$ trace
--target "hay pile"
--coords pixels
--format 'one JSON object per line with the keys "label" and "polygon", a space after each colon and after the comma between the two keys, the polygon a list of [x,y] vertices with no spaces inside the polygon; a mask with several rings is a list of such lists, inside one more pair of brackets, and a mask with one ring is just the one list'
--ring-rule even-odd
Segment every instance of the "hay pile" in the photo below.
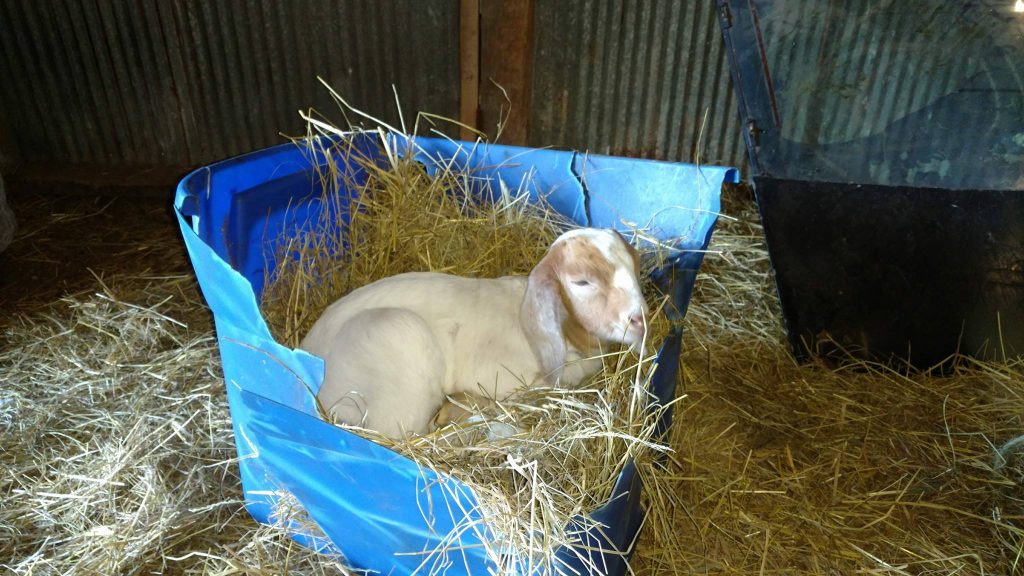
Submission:
{"label": "hay pile", "polygon": [[[962,358],[951,376],[897,369],[850,359],[846,365],[796,365],[787,352],[756,212],[732,192],[733,217],[722,220],[688,315],[683,392],[687,395],[677,412],[670,445],[674,451],[668,471],[652,465],[649,420],[623,419],[634,443],[627,453],[640,456],[649,514],[633,568],[654,573],[763,573],[767,572],[842,573],[865,569],[894,573],[1015,571],[1021,566],[1023,503],[1021,459],[1012,450],[996,453],[1000,445],[1024,433],[1024,368],[1020,360],[994,364]],[[455,200],[444,209],[401,202],[436,202],[438,197],[463,199],[464,176],[442,175],[438,189],[417,197],[417,183],[427,176],[413,167],[372,191],[383,201],[359,212],[365,229],[357,236],[383,246],[423,246],[423,252],[395,262],[395,251],[371,251],[370,264],[355,261],[345,264],[370,274],[325,284],[342,288],[309,309],[315,313],[346,290],[384,275],[414,269],[438,269],[466,275],[499,275],[504,269],[524,274],[553,236],[547,212],[496,213],[528,218],[543,229],[526,234],[538,252],[523,254],[514,219],[500,219],[489,213],[460,214],[469,204]],[[527,510],[538,495],[510,482],[504,457],[521,449],[516,443],[485,443],[467,459],[440,435],[394,449],[467,479],[488,499],[501,503],[516,495],[506,510]],[[577,408],[614,411],[637,392],[613,369],[582,396],[562,405],[544,389],[534,398],[515,399],[493,417],[526,418],[530,425],[550,423],[536,438],[579,437]],[[595,486],[560,485],[560,477],[547,478],[555,494],[569,496],[551,504],[547,529],[558,543],[559,506],[585,511],[599,504],[621,460],[600,461],[591,443],[579,452],[535,439],[527,443],[545,448],[530,453],[525,461],[574,470],[606,470]],[[479,255],[512,254],[499,268],[488,268]],[[409,226],[395,224],[396,214],[416,214]],[[598,409],[601,388],[612,401]],[[563,452],[580,456],[568,460],[556,458]],[[505,234],[516,239],[504,246],[500,241]],[[609,428],[590,428],[605,435]]]}
{"label": "hay pile", "polygon": [[684,343],[687,399],[677,414],[670,444],[674,450],[669,471],[647,477],[652,515],[648,524],[663,523],[675,531],[645,529],[638,554],[644,573],[784,574],[1012,574],[1024,571],[1024,457],[1007,443],[1024,433],[1024,359],[989,364],[961,357],[949,376],[850,360],[839,367],[819,362],[799,366],[788,356],[755,206],[733,194],[726,210],[738,218],[722,222],[702,271],[686,322],[691,339]]}
{"label": "hay pile", "polygon": [[[637,574],[1016,574],[1024,569],[1024,462],[1011,447],[1000,457],[996,450],[1024,431],[1024,367],[1020,360],[989,364],[961,359],[954,374],[943,376],[851,362],[846,366],[796,365],[787,353],[756,212],[747,198],[732,194],[711,244],[686,321],[684,397],[676,410],[668,469],[643,467],[648,518],[631,565]],[[282,530],[259,526],[243,511],[229,418],[210,319],[190,277],[169,277],[159,269],[146,277],[108,276],[91,291],[67,296],[46,309],[6,319],[0,341],[0,570],[17,574],[349,574],[336,559],[315,555],[293,543]],[[181,248],[177,231],[169,226],[161,242]]]}
{"label": "hay pile", "polygon": [[[646,391],[654,362],[656,346],[668,332],[668,320],[657,312],[660,299],[648,285],[648,299],[656,310],[651,319],[650,345],[641,359],[634,351],[608,351],[603,371],[574,390],[528,389],[493,407],[476,412],[485,418],[476,425],[456,426],[397,443],[370,430],[349,428],[430,468],[454,475],[473,487],[492,532],[508,536],[504,541],[487,540],[488,555],[510,567],[516,564],[549,566],[558,547],[576,541],[568,530],[572,518],[586,514],[608,501],[619,472],[629,458],[649,459],[651,453],[666,450],[654,436],[659,413],[646,409],[651,399]],[[494,202],[480,202],[471,192],[471,186],[492,186],[470,173],[442,169],[432,176],[408,154],[387,153],[384,167],[363,160],[357,164],[369,174],[366,183],[357,186],[341,166],[330,163],[320,176],[327,184],[324,197],[314,200],[329,208],[298,230],[289,230],[282,240],[261,308],[275,338],[295,347],[325,307],[351,290],[381,278],[408,271],[433,271],[475,277],[527,274],[568,223],[549,207],[530,204],[525,190],[500,189]],[[501,440],[483,441],[494,424],[517,426],[522,432]],[[336,184],[359,191],[350,207],[330,206],[339,193]],[[353,152],[346,139],[326,143],[343,157]],[[646,267],[658,265],[660,247],[643,255]],[[305,145],[324,146],[324,140],[307,140]]]}
{"label": "hay pile", "polygon": [[143,277],[107,277],[93,291],[67,296],[35,314],[11,318],[0,340],[0,496],[0,572],[18,574],[180,574],[287,573],[296,568],[307,574],[338,573],[330,562],[298,547],[282,531],[259,526],[241,509],[241,489],[226,398],[211,323],[191,276],[170,277],[155,275]]}
{"label": "hay pile", "polygon": [[[303,140],[296,145],[310,148],[309,154],[330,158],[317,174],[324,188],[324,195],[311,201],[323,207],[315,219],[303,223],[267,244],[278,246],[260,308],[277,340],[294,348],[327,306],[346,293],[383,277],[409,271],[434,271],[474,277],[495,277],[508,274],[526,274],[543,255],[552,241],[568,225],[555,211],[529,204],[525,195],[509,191],[495,203],[480,204],[474,201],[469,191],[474,175],[446,169],[430,177],[422,165],[410,159],[392,158],[382,167],[363,155],[347,138],[337,142],[322,140]],[[339,205],[340,189],[357,189],[360,195],[348,206]],[[353,174],[365,169],[367,182],[357,184]],[[354,158],[350,167],[337,161],[338,156]]]}

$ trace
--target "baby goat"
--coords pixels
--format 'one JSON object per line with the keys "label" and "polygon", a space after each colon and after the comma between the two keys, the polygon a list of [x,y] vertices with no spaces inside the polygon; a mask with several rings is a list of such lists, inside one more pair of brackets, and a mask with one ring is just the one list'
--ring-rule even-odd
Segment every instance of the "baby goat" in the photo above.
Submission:
{"label": "baby goat", "polygon": [[608,343],[635,344],[645,338],[647,307],[639,285],[639,254],[614,230],[585,228],[571,231],[559,236],[528,276],[475,279],[436,273],[408,273],[385,278],[355,290],[328,307],[299,346],[325,360],[325,378],[317,396],[322,406],[340,422],[371,428],[393,438],[428,431],[435,414],[449,395],[484,393],[500,401],[520,386],[544,383],[569,388],[601,369],[600,346]]}

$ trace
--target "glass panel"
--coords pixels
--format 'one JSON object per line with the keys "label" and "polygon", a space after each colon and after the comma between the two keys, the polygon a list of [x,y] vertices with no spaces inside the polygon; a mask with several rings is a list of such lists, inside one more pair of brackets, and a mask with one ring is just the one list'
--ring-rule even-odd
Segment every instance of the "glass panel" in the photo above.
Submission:
{"label": "glass panel", "polygon": [[762,174],[791,179],[959,189],[1024,189],[1024,2],[1013,0],[752,0],[733,4],[751,12],[742,25],[755,27],[746,44],[733,46],[748,62],[763,63],[764,70],[746,71],[741,80],[766,82],[769,102],[757,104],[771,118],[756,118],[759,125],[767,128],[761,137],[758,158]]}

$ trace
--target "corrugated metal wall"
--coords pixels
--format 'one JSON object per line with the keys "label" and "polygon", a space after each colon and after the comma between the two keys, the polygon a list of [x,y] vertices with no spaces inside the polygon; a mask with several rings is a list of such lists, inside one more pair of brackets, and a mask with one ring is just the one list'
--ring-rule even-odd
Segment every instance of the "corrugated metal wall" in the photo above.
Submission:
{"label": "corrugated metal wall", "polygon": [[421,109],[455,118],[458,114],[459,82],[458,46],[459,0],[322,0],[174,1],[42,0],[0,2],[0,142],[6,154],[22,161],[61,164],[195,165],[284,141],[279,132],[300,134],[304,125],[296,110],[314,106],[341,120],[325,89],[317,83],[316,75],[324,76],[349,102],[389,122],[398,122],[391,84],[395,83],[406,115]]}
{"label": "corrugated metal wall", "polygon": [[[534,69],[530,140],[532,146],[557,145],[595,152],[668,159],[693,162],[699,152],[700,162],[742,166],[746,158],[714,1],[654,0],[628,3],[615,0],[536,0]],[[707,122],[697,144],[706,112]]]}
{"label": "corrugated metal wall", "polygon": [[[296,110],[313,106],[342,121],[316,76],[321,74],[354,105],[391,123],[398,123],[391,83],[396,84],[407,119],[418,109],[457,119],[459,112],[459,0],[134,0],[42,0],[34,2],[0,1],[0,163],[7,157],[35,165],[182,166],[201,164],[284,141],[280,133],[301,134],[304,125]],[[743,165],[745,156],[713,1],[672,0],[626,3],[611,0],[535,0],[532,100],[529,116],[529,143],[635,156],[694,161],[704,113],[708,114],[698,153],[701,162]]]}
{"label": "corrugated metal wall", "polygon": [[[353,104],[395,125],[397,118],[391,84],[395,83],[408,119],[416,109],[456,118],[460,111],[460,0],[0,0],[0,166],[11,159],[40,165],[181,166],[201,164],[285,140],[279,133],[300,134],[305,127],[296,110],[313,106],[343,121],[316,76],[321,74]],[[513,103],[513,113],[526,118],[526,144],[644,157],[745,166],[746,155],[713,0],[533,0],[532,59],[520,87],[531,101]],[[891,128],[894,120],[943,98],[972,78],[1015,94],[1024,80],[1024,60],[994,62],[981,47],[963,44],[987,36],[949,27],[974,25],[959,15],[962,4],[926,2],[944,10],[921,11],[902,0],[795,0],[764,3],[764,35],[787,140],[828,144],[862,138]],[[481,40],[485,43],[524,23],[500,20]],[[895,58],[896,49],[912,45],[921,58]],[[1020,21],[1011,20],[1005,31],[1019,34]],[[517,57],[530,61],[528,46]]]}

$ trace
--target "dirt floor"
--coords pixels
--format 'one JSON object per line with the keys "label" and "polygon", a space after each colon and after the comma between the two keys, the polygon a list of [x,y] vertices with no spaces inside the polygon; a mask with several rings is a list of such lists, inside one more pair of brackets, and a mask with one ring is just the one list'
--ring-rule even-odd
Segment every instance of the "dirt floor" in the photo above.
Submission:
{"label": "dirt floor", "polygon": [[9,201],[18,221],[18,230],[15,240],[0,256],[0,328],[15,312],[28,312],[55,301],[64,294],[75,293],[97,286],[97,279],[113,274],[152,275],[171,275],[192,274],[183,244],[168,240],[180,236],[172,211],[172,186],[164,197],[149,191],[101,190],[95,195],[68,194],[64,195],[22,190],[15,183],[10,186]]}

